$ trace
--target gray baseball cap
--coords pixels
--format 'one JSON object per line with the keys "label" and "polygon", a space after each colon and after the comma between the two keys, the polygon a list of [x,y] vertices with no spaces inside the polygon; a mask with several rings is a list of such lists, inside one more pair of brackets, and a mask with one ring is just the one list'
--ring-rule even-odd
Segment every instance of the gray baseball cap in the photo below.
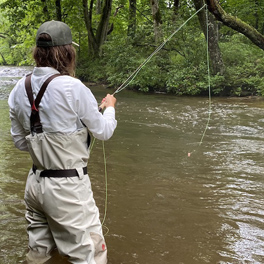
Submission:
{"label": "gray baseball cap", "polygon": [[[52,20],[44,23],[40,26],[37,32],[36,39],[36,45],[39,47],[48,47],[59,46],[71,44],[79,45],[72,41],[72,37],[71,30],[68,25],[60,21],[56,21]],[[51,37],[51,41],[45,41],[39,40],[39,36],[44,33],[49,35]]]}

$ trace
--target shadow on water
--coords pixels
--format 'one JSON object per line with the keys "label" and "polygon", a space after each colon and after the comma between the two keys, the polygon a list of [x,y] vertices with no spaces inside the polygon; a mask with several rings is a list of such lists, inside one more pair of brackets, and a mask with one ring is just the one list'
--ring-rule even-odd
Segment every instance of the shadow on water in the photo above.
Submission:
{"label": "shadow on water", "polygon": [[[143,95],[123,90],[118,96],[117,110],[118,127],[112,139],[105,143],[108,178],[108,203],[105,223],[109,231],[106,236],[110,264],[176,264],[230,263],[235,264],[254,263],[264,263],[264,197],[264,170],[263,151],[264,100],[245,100],[213,98],[212,114],[208,130],[201,146],[198,145],[207,120],[208,103],[207,98],[182,98],[159,95]],[[15,150],[9,135],[9,127],[7,99],[11,86],[5,87],[6,91],[2,92],[3,82],[0,78],[1,86],[0,114],[1,122],[1,140],[0,157],[1,167],[0,182],[1,204],[0,208],[1,242],[0,258],[6,263],[24,263],[27,246],[26,224],[24,218],[23,194],[26,177],[31,162],[27,155]],[[102,142],[96,141],[88,167],[96,200],[103,220],[104,213],[105,191]],[[102,88],[91,87],[99,101],[108,91]],[[57,256],[47,263],[66,263],[63,259]]]}

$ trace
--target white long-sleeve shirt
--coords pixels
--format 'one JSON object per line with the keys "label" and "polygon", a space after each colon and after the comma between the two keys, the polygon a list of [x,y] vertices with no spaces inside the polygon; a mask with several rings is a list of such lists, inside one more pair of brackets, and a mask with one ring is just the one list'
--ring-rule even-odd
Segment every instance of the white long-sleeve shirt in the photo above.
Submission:
{"label": "white long-sleeve shirt", "polygon": [[[90,90],[79,80],[70,76],[62,75],[52,80],[49,84],[41,100],[39,107],[39,114],[42,125],[43,132],[54,133],[71,133],[81,128],[85,125],[95,138],[102,140],[107,140],[112,136],[117,125],[115,117],[115,111],[114,107],[107,107],[102,116],[98,110],[98,106],[95,98]],[[31,108],[25,87],[25,76],[18,82],[10,94],[8,101],[10,110],[11,128],[11,132],[15,145],[18,149],[27,151],[27,144],[25,138],[30,132],[30,122]],[[35,98],[45,80],[52,75],[59,73],[57,70],[49,67],[35,67],[31,79],[31,84],[33,92],[33,97]]]}

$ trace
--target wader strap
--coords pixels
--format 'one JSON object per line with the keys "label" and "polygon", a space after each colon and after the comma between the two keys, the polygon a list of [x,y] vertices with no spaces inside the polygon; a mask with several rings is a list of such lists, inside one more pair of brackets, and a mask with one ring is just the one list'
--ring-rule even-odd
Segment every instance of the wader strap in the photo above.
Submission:
{"label": "wader strap", "polygon": [[45,81],[41,87],[39,92],[34,101],[31,83],[31,75],[33,74],[30,74],[26,76],[25,85],[26,90],[31,106],[31,114],[30,118],[31,130],[32,134],[33,132],[38,133],[42,133],[42,126],[40,120],[38,109],[39,105],[44,93],[45,92],[48,85],[55,77],[62,76],[59,74],[55,74],[51,76]]}
{"label": "wader strap", "polygon": [[30,103],[31,107],[33,104],[33,96],[31,82],[31,75],[33,74],[30,74],[26,76],[25,82],[25,86],[26,90]]}
{"label": "wader strap", "polygon": [[[40,176],[41,177],[52,177],[56,178],[69,177],[74,177],[79,176],[79,174],[76,169],[67,169],[63,170],[45,170],[41,171]],[[83,167],[82,170],[83,170],[83,174],[86,175],[87,173],[87,167]],[[35,174],[37,169],[36,167],[37,166],[33,165],[32,169]]]}

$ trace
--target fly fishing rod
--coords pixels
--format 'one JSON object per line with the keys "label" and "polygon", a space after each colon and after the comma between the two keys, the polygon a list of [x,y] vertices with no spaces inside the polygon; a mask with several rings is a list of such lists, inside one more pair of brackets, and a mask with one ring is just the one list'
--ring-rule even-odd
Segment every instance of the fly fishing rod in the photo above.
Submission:
{"label": "fly fishing rod", "polygon": [[[154,56],[164,47],[167,42],[171,40],[178,31],[184,26],[198,13],[204,8],[206,7],[206,4],[205,4],[190,17],[178,28],[162,43],[156,48],[156,50],[149,55],[142,64],[140,64],[138,68],[114,91],[115,92],[111,95],[114,95],[120,92],[126,88],[135,78],[141,70],[152,58]],[[101,112],[104,107],[105,99],[106,98],[104,98],[99,107],[99,111]]]}
{"label": "fly fishing rod", "polygon": [[[185,25],[198,13],[204,8],[208,5],[205,4],[190,17],[176,30],[162,43],[158,46],[154,52],[150,54],[140,66],[126,79],[122,85],[121,85],[114,91],[113,96],[118,93],[125,89],[135,78],[143,67],[151,60],[153,56],[157,54],[174,35]],[[208,35],[208,9],[206,8],[207,33],[206,37],[207,41],[207,64],[208,78],[209,100],[209,105],[208,118],[207,123],[198,146],[202,145],[203,139],[209,126],[209,124],[211,116],[211,97],[210,76],[209,54]],[[102,226],[104,226],[107,230],[106,234],[105,235],[107,234],[109,230],[104,224],[106,218],[107,208],[107,179],[106,160],[104,144],[104,141],[103,143],[103,147],[105,170],[106,195],[105,202],[105,210],[104,217],[102,222]],[[105,98],[104,98],[101,103],[99,107],[99,111],[101,112],[103,111],[105,102]],[[194,151],[187,153],[189,158]],[[92,142],[91,151],[94,143],[96,139]]]}

